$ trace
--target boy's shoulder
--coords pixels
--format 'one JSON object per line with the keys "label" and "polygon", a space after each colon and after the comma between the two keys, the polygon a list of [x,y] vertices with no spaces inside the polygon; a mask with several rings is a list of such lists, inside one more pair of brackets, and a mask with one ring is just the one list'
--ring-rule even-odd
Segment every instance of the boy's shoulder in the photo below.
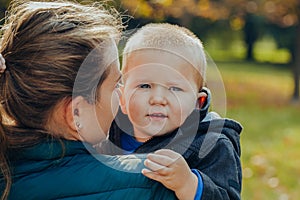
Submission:
{"label": "boy's shoulder", "polygon": [[[196,168],[201,165],[205,163],[209,160],[214,160],[217,158],[228,158],[239,157],[241,153],[240,142],[240,134],[242,130],[242,126],[234,120],[225,118],[221,118],[218,114],[213,112],[209,112],[203,120],[199,122],[197,132],[192,141],[190,141],[188,147],[183,155],[188,162],[190,166]],[[184,134],[190,134],[186,130]],[[189,141],[186,137],[185,141]],[[184,145],[184,142],[180,143]]]}
{"label": "boy's shoulder", "polygon": [[206,145],[212,146],[218,142],[221,143],[228,144],[232,144],[236,152],[240,153],[240,135],[242,131],[243,128],[240,123],[232,119],[219,117],[221,116],[215,112],[209,112],[206,116],[199,124],[197,134],[195,137],[194,142],[198,147],[201,142],[201,146]]}

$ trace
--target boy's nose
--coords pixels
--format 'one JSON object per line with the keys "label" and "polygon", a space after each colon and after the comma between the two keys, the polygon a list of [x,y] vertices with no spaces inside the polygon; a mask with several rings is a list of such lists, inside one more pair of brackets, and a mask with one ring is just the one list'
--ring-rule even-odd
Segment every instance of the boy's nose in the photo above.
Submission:
{"label": "boy's nose", "polygon": [[156,87],[152,89],[151,95],[149,101],[150,104],[153,105],[157,104],[166,105],[167,103],[166,92],[164,87]]}

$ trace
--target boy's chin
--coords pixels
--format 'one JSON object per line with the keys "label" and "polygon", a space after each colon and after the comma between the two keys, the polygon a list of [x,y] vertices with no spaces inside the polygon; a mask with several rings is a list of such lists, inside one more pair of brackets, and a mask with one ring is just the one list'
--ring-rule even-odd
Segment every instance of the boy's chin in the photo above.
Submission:
{"label": "boy's chin", "polygon": [[150,137],[152,137],[161,136],[167,134],[175,130],[177,128],[175,128],[171,130],[159,130],[148,132],[148,134],[146,134]]}

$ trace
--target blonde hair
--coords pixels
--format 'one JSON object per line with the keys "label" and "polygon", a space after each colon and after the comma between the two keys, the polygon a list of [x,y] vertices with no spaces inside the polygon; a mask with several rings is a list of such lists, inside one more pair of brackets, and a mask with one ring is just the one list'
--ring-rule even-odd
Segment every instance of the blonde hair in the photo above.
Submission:
{"label": "blonde hair", "polygon": [[[128,59],[132,53],[139,50],[152,48],[158,50],[168,51],[184,58],[180,53],[180,51],[188,49],[192,51],[194,60],[196,64],[195,68],[198,72],[197,74],[200,76],[204,83],[205,82],[206,72],[206,58],[202,43],[200,39],[196,35],[186,28],[176,25],[165,23],[152,23],[146,25],[142,27],[128,39],[123,52],[123,56],[122,71],[126,70],[126,65]],[[179,52],[172,51],[173,48],[180,48]]]}
{"label": "blonde hair", "polygon": [[[98,3],[84,5],[74,2],[63,1],[51,2],[12,1],[8,10],[5,23],[1,30],[2,36],[0,46],[0,52],[5,60],[6,69],[0,76],[0,98],[1,102],[0,125],[0,166],[3,177],[2,182],[6,184],[2,194],[2,199],[7,199],[11,185],[11,177],[7,157],[7,151],[32,146],[49,137],[54,137],[46,127],[49,119],[53,112],[53,108],[63,99],[71,99],[74,94],[73,87],[80,67],[89,53],[96,48],[98,57],[93,62],[89,69],[91,73],[86,74],[75,94],[88,99],[101,85],[107,76],[108,72],[103,65],[107,43],[104,42],[112,38],[118,39],[123,28],[120,15],[116,11]],[[6,124],[2,119],[11,119],[14,123]]]}

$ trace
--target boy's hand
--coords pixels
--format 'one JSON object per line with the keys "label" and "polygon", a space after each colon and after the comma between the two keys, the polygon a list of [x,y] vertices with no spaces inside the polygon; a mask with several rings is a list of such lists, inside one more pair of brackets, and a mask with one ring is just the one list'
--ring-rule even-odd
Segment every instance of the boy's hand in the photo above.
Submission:
{"label": "boy's hand", "polygon": [[176,152],[168,149],[162,149],[152,153],[148,154],[147,158],[145,161],[145,166],[149,169],[143,169],[142,172],[145,176],[149,178],[160,182],[166,187],[174,191],[177,197],[181,200],[193,200],[197,190],[198,182],[197,176],[191,171],[188,165],[182,156]]}

